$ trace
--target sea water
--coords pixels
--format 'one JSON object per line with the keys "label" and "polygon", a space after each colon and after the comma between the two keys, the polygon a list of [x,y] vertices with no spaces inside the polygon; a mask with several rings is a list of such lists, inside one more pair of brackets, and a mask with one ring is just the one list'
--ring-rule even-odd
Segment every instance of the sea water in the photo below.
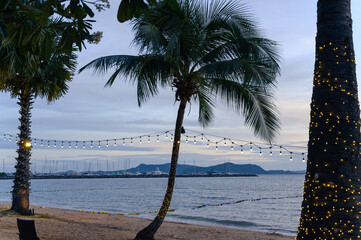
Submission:
{"label": "sea water", "polygon": [[[245,229],[258,231],[275,232],[290,235],[296,235],[302,199],[304,175],[291,174],[293,175],[260,175],[256,177],[212,177],[178,178],[177,177],[171,207],[176,211],[169,212],[166,219],[171,221]],[[139,213],[138,217],[153,218],[160,206],[167,186],[167,178],[103,178],[99,179],[35,179],[31,181],[31,190],[30,201],[31,205],[54,207],[77,210],[106,212],[118,214]],[[11,194],[12,180],[1,180],[0,185],[0,201],[11,201]]]}

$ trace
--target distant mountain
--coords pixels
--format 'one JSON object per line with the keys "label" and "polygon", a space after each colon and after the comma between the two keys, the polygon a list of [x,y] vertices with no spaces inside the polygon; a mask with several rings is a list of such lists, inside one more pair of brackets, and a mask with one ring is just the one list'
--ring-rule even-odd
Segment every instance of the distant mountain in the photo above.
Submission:
{"label": "distant mountain", "polygon": [[[223,174],[227,173],[248,174],[304,174],[306,171],[294,171],[274,170],[266,171],[261,167],[257,165],[253,164],[236,164],[227,162],[225,163],[207,167],[202,167],[182,164],[178,164],[177,169],[177,174],[185,174],[202,173],[206,173],[211,171],[215,171]],[[158,169],[161,171],[168,173],[170,168],[170,162],[165,164],[141,164],[134,168],[127,169],[126,172],[134,173],[138,172],[143,173],[154,171]]]}

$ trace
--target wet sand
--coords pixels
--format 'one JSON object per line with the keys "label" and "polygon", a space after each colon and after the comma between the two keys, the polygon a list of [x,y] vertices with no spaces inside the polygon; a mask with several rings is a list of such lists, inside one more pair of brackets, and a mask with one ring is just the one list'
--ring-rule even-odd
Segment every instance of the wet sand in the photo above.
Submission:
{"label": "wet sand", "polygon": [[[16,215],[3,208],[11,204],[4,202],[0,202],[0,239],[5,240],[19,240],[18,231],[16,222],[16,218],[29,219],[34,219],[37,233],[41,240],[66,240],[70,239],[77,240],[97,240],[101,239],[108,240],[117,239],[126,240],[134,239],[138,231],[149,224],[151,220],[134,217],[116,215],[112,214],[79,212],[81,211],[42,207],[35,208],[35,216],[27,217]],[[266,233],[218,227],[206,226],[165,221],[159,230],[156,235],[156,239],[161,240],[221,240],[290,240],[295,238],[274,233]]]}

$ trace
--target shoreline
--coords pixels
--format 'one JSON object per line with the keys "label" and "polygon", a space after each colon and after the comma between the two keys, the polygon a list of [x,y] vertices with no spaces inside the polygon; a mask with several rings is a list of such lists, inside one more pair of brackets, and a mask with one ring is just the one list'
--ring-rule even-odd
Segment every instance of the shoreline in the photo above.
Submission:
{"label": "shoreline", "polygon": [[[100,214],[93,214],[82,211],[71,210],[56,208],[39,207],[35,208],[35,216],[21,216],[6,212],[5,206],[10,206],[9,202],[0,202],[0,234],[3,240],[18,240],[18,231],[15,218],[34,219],[38,236],[43,240],[90,239],[102,239],[106,240],[117,239],[123,239],[125,240],[132,239],[136,236],[137,232],[149,224],[151,220],[143,218],[124,216],[104,213]],[[201,239],[210,240],[222,239],[229,240],[289,240],[294,239],[294,236],[288,236],[275,233],[259,232],[226,227],[210,226],[168,221],[166,220],[156,234],[156,239],[161,240],[173,240],[177,239],[192,240],[197,240]]]}

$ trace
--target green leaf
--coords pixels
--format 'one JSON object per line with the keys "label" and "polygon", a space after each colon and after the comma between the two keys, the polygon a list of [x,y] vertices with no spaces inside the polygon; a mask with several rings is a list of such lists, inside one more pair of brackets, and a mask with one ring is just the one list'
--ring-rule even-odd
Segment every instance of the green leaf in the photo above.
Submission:
{"label": "green leaf", "polygon": [[94,17],[94,13],[89,7],[87,4],[83,3],[83,5],[87,14],[91,17]]}

